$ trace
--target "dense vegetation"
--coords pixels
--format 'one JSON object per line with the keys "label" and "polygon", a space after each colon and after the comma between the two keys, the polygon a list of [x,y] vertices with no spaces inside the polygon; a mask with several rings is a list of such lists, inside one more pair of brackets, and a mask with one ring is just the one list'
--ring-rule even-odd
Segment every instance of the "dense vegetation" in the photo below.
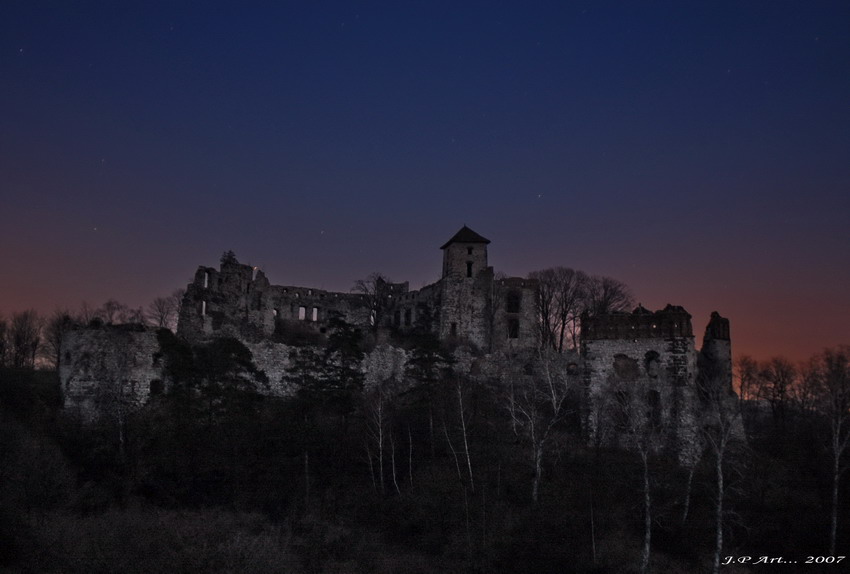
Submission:
{"label": "dense vegetation", "polygon": [[[532,393],[521,406],[497,383],[474,382],[461,374],[446,348],[423,330],[414,341],[404,390],[385,383],[365,390],[359,364],[368,345],[358,331],[342,322],[334,322],[324,347],[302,346],[294,352],[289,379],[300,391],[291,398],[274,398],[262,392],[268,380],[254,365],[248,348],[229,338],[191,347],[163,328],[158,336],[169,383],[164,393],[135,409],[105,408],[92,424],[64,412],[55,373],[18,365],[0,368],[0,567],[23,572],[565,572],[638,572],[644,539],[644,466],[637,453],[589,447],[582,435],[576,389],[564,394],[557,405]],[[825,383],[841,384],[838,414],[846,414],[847,348],[823,354],[800,368],[779,359],[761,363],[744,358],[737,370],[745,407],[741,410],[747,440],[734,441],[724,455],[724,555],[800,557],[829,554],[835,459]],[[680,468],[670,456],[651,455],[648,466],[652,500],[650,568],[658,572],[710,572],[716,540],[716,450],[709,449],[693,469]],[[516,367],[533,385],[545,379],[539,356],[523,358]],[[846,547],[846,484],[838,496],[837,548]]]}

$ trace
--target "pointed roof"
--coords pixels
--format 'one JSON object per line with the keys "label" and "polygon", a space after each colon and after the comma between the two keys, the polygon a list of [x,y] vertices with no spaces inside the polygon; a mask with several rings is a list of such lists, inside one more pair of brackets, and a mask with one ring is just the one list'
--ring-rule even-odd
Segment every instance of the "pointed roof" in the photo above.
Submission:
{"label": "pointed roof", "polygon": [[480,243],[489,244],[490,241],[464,225],[452,238],[441,247],[442,250],[454,243]]}

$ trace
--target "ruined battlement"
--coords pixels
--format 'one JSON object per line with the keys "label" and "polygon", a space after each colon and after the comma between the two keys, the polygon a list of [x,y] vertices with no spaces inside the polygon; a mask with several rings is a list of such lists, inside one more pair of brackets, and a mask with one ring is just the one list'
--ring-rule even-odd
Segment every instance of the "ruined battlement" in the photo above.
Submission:
{"label": "ruined battlement", "polygon": [[[582,317],[582,337],[587,340],[620,339],[639,339],[692,337],[693,333],[690,314],[682,307],[668,304],[663,310],[652,312],[639,305],[631,314],[623,312],[600,315],[586,315]],[[725,330],[728,337],[728,320]]]}
{"label": "ruined battlement", "polygon": [[730,327],[729,320],[720,316],[719,312],[715,311],[711,313],[710,321],[707,326],[704,341],[711,340],[719,340],[730,341]]}

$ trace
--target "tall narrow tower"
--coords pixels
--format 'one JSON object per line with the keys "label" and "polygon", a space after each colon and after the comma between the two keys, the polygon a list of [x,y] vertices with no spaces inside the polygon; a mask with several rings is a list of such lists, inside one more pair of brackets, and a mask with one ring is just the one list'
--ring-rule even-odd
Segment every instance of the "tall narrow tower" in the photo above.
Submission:
{"label": "tall narrow tower", "polygon": [[461,338],[481,348],[489,348],[491,326],[488,322],[490,298],[492,288],[493,272],[487,262],[487,245],[491,242],[464,225],[452,238],[441,247],[443,251],[443,272],[441,282],[440,327],[440,339]]}

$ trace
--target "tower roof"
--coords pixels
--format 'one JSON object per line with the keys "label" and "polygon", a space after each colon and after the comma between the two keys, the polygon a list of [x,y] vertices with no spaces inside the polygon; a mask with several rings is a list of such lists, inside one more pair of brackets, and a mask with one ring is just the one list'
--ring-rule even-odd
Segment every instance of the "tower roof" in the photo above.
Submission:
{"label": "tower roof", "polygon": [[442,250],[454,243],[480,243],[489,244],[490,241],[464,225],[454,236],[441,247]]}

